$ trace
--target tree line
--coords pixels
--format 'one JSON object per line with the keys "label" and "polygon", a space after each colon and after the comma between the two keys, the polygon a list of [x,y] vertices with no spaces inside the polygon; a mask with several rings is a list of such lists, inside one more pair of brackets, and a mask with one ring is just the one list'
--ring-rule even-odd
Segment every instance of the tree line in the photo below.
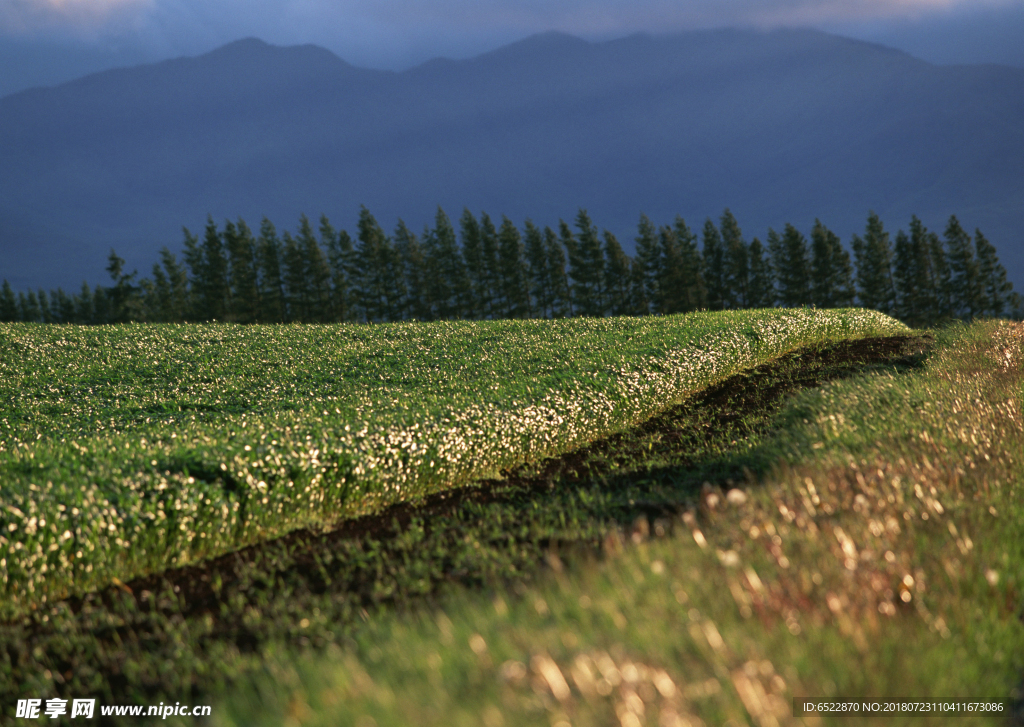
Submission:
{"label": "tree line", "polygon": [[671,225],[656,226],[646,215],[639,218],[634,257],[626,254],[614,233],[598,230],[585,210],[579,210],[572,225],[560,220],[556,230],[527,220],[521,230],[506,216],[498,224],[484,212],[479,218],[465,209],[456,226],[441,208],[419,236],[400,221],[389,236],[365,206],[360,209],[356,239],[321,216],[317,231],[304,214],[295,235],[279,231],[264,217],[256,233],[242,220],[225,222],[222,229],[209,217],[202,239],[185,228],[182,261],[165,246],[147,279],[125,271],[125,262],[112,249],[106,266],[113,284],[82,287],[78,293],[32,291],[15,293],[6,280],[0,290],[0,320],[90,324],[125,322],[196,322],[218,320],[243,323],[368,322],[666,314],[703,310],[811,306],[826,308],[860,305],[892,315],[912,326],[928,326],[955,319],[1023,316],[1024,308],[991,244],[978,229],[972,237],[952,215],[942,235],[927,229],[916,216],[892,239],[875,213],[869,214],[863,235],[852,236],[852,257],[836,235],[817,219],[808,238],[791,224],[747,243],[734,216],[727,208],[716,223],[709,217],[698,234],[678,215]]}

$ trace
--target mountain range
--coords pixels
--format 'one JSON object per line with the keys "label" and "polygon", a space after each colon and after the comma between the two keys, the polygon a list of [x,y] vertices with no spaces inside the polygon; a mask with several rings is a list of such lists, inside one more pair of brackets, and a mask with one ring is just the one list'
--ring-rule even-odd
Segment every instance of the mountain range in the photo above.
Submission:
{"label": "mountain range", "polygon": [[255,228],[265,215],[281,228],[294,229],[301,213],[354,231],[360,205],[366,205],[388,229],[402,217],[414,230],[431,221],[439,204],[455,219],[464,208],[552,226],[582,209],[629,245],[641,212],[664,224],[680,214],[696,229],[730,207],[748,239],[789,222],[808,232],[817,217],[845,239],[862,230],[869,210],[877,211],[893,233],[915,214],[939,232],[952,213],[969,229],[979,228],[992,240],[1018,289],[1024,285],[1024,69],[996,66],[937,66],[885,47],[809,30],[717,30],[592,42],[557,33],[540,34],[468,60],[436,59],[401,73],[357,68],[318,46],[275,47],[255,39],[237,41],[205,55],[96,73],[55,87],[33,89],[0,98],[0,275],[16,287],[79,288],[83,279],[101,283],[111,247],[145,275],[163,246],[180,249],[183,226],[200,231],[207,218],[243,218]]}

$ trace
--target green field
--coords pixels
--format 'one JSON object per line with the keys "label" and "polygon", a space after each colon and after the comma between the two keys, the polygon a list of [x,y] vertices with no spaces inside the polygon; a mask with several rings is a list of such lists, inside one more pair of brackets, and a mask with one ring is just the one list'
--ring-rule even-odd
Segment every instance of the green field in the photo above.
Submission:
{"label": "green field", "polygon": [[[0,567],[3,571],[0,677],[4,714],[17,698],[94,695],[111,702],[214,704],[215,724],[790,724],[794,697],[1008,699],[1024,675],[1024,635],[1017,595],[1021,586],[1022,335],[1018,325],[986,323],[934,332],[933,341],[876,312],[779,310],[634,319],[323,326],[139,325],[90,328],[17,324],[0,327]],[[969,716],[962,723],[1001,723]]]}
{"label": "green field", "polygon": [[5,403],[0,420],[0,570],[2,615],[39,603],[229,551],[303,527],[322,526],[465,483],[528,459],[554,454],[642,420],[684,396],[730,374],[808,343],[902,329],[881,313],[851,310],[708,314],[639,319],[314,326],[134,325],[90,328],[15,324],[0,326],[0,396]]}

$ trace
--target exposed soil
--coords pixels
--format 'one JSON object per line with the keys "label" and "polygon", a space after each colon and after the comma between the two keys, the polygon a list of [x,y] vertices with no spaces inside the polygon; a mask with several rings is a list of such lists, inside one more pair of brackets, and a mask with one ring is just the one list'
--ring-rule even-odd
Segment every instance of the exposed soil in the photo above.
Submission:
{"label": "exposed soil", "polygon": [[[635,430],[606,437],[565,455],[503,472],[503,479],[478,481],[474,486],[438,493],[416,504],[399,503],[376,515],[340,522],[336,528],[326,533],[303,530],[205,562],[133,580],[117,589],[139,596],[159,593],[170,587],[189,608],[183,616],[216,612],[220,591],[239,579],[239,574],[253,563],[266,562],[265,552],[287,552],[290,567],[314,569],[320,563],[319,554],[345,540],[374,539],[385,545],[416,521],[428,530],[446,525],[459,510],[470,504],[525,500],[538,493],[602,475],[614,464],[622,465],[649,454],[629,451],[628,441],[658,435],[660,451],[684,447],[695,436],[712,436],[718,430],[729,429],[732,437],[743,436],[751,415],[772,413],[788,394],[856,373],[871,365],[905,368],[919,365],[931,339],[912,336],[864,338],[826,347],[793,352],[780,359],[732,377],[639,425]],[[681,420],[702,422],[698,432],[680,429]],[[663,504],[654,507],[649,516],[665,513]],[[83,599],[72,599],[72,609],[79,610]],[[351,587],[358,591],[368,585],[353,583]],[[640,502],[635,509],[641,514],[646,507]]]}

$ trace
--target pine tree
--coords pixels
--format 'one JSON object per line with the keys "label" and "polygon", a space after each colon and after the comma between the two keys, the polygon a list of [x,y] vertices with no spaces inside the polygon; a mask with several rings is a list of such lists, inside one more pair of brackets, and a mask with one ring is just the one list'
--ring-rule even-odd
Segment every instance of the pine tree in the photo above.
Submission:
{"label": "pine tree", "polygon": [[505,306],[503,315],[507,318],[526,318],[532,315],[527,276],[527,270],[523,255],[523,246],[520,234],[513,222],[504,215],[498,232],[499,258],[501,268],[502,296]]}
{"label": "pine tree", "polygon": [[18,301],[20,312],[20,320],[26,322],[41,322],[41,314],[36,293],[30,290],[27,295],[19,291],[18,297]]}
{"label": "pine tree", "polygon": [[983,291],[979,268],[970,236],[963,229],[955,216],[950,217],[945,231],[946,253],[951,275],[951,302],[955,317],[969,320],[981,315],[984,306]]}
{"label": "pine tree", "polygon": [[75,311],[75,322],[81,324],[90,324],[97,322],[93,291],[86,282],[83,281],[82,288],[79,294],[74,297]]}
{"label": "pine tree", "polygon": [[672,227],[665,225],[658,230],[658,242],[660,254],[657,284],[659,299],[655,312],[666,315],[687,311],[687,295],[686,270],[676,232]]}
{"label": "pine tree", "polygon": [[209,215],[202,244],[203,276],[198,285],[206,320],[222,320],[227,312],[229,288],[228,273],[228,261],[224,249],[223,240],[213,219]]}
{"label": "pine tree", "polygon": [[306,275],[306,266],[303,252],[297,240],[286,230],[283,235],[282,263],[283,261],[282,279],[285,291],[285,300],[286,321],[293,322],[304,322],[309,320],[311,304],[309,284]]}
{"label": "pine tree", "polygon": [[227,320],[244,323],[252,323],[260,318],[257,279],[257,268],[255,256],[255,241],[250,229],[240,217],[237,226],[230,221],[226,221],[222,239],[226,250],[228,262],[228,305],[226,311]]}
{"label": "pine tree", "polygon": [[725,209],[720,221],[720,230],[723,247],[726,298],[725,303],[727,308],[749,308],[749,300],[748,289],[750,272],[749,267],[748,249],[737,221],[729,209]]}
{"label": "pine tree", "polygon": [[16,322],[19,318],[18,303],[13,291],[8,281],[5,278],[0,295],[0,321],[5,322]]}
{"label": "pine tree", "polygon": [[190,285],[187,320],[207,320],[203,306],[203,297],[201,291],[202,282],[205,278],[205,265],[202,251],[198,243],[198,237],[192,234],[188,229],[183,227],[184,239],[183,260],[189,272]]}
{"label": "pine tree", "polygon": [[578,245],[575,257],[570,254],[570,274],[574,281],[574,305],[580,315],[598,317],[603,316],[605,311],[604,270],[604,260],[597,229],[590,219],[585,209],[579,209],[575,222],[578,233]]}
{"label": "pine tree", "polygon": [[179,323],[185,321],[188,314],[189,304],[189,283],[186,268],[177,261],[176,256],[165,246],[160,251],[160,257],[168,287],[168,297],[162,314],[165,321]]}
{"label": "pine tree", "polygon": [[566,253],[557,235],[551,228],[546,226],[544,230],[544,242],[548,269],[552,284],[553,295],[552,312],[552,318],[572,317],[574,313],[572,302],[571,288],[566,268]]}
{"label": "pine tree", "polygon": [[37,296],[39,304],[41,321],[48,324],[54,322],[54,321],[51,311],[49,299],[45,290],[40,288],[38,291]]}
{"label": "pine tree", "polygon": [[604,288],[606,292],[607,308],[610,315],[619,316],[629,315],[632,311],[630,291],[630,281],[631,259],[626,255],[616,237],[610,231],[604,231],[603,235],[605,240],[604,257]]}
{"label": "pine tree", "polygon": [[723,310],[729,298],[726,275],[723,243],[719,232],[713,221],[709,217],[705,223],[703,233],[703,259],[704,279],[707,291],[707,302],[709,310]]}
{"label": "pine tree", "polygon": [[981,315],[994,318],[999,318],[1009,311],[1013,285],[1007,280],[1007,273],[1004,267],[999,261],[995,247],[985,238],[979,228],[975,230],[976,257],[981,285]]}
{"label": "pine tree", "polygon": [[399,259],[390,240],[367,208],[362,205],[358,225],[358,243],[357,247],[359,304],[367,321],[398,321],[401,302],[404,297]]}
{"label": "pine tree", "polygon": [[480,277],[481,283],[479,302],[480,309],[486,311],[485,317],[495,319],[501,316],[499,312],[501,305],[499,287],[500,269],[499,271],[497,231],[488,214],[483,212],[480,219],[481,267]]}
{"label": "pine tree", "polygon": [[75,316],[75,312],[74,301],[62,288],[58,287],[52,294],[52,310],[55,322],[62,323],[73,323]]}
{"label": "pine tree", "polygon": [[707,309],[708,305],[708,291],[704,275],[704,261],[698,249],[697,235],[691,231],[682,216],[677,215],[674,222],[675,243],[678,251],[681,267],[681,276],[679,284],[684,292],[681,311],[688,312]]}
{"label": "pine tree", "polygon": [[355,300],[352,282],[355,263],[354,249],[351,238],[345,230],[336,231],[326,216],[322,215],[320,221],[320,229],[321,243],[326,250],[331,279],[331,299],[332,321],[347,322],[355,319]]}
{"label": "pine tree", "polygon": [[108,259],[107,271],[114,283],[113,287],[108,290],[109,306],[108,321],[118,323],[140,320],[142,316],[142,302],[139,296],[139,290],[134,281],[138,274],[134,270],[130,275],[124,272],[125,261],[121,258],[111,249]]}
{"label": "pine tree", "polygon": [[774,306],[776,297],[773,272],[764,247],[760,240],[756,236],[751,242],[749,248],[749,270],[748,307],[757,309],[762,308],[770,308]]}
{"label": "pine tree", "polygon": [[912,327],[919,327],[934,322],[934,314],[937,306],[936,283],[926,229],[917,217],[913,215],[910,226],[910,236],[900,230],[897,234],[894,246],[893,278],[896,295],[896,316]]}
{"label": "pine tree", "polygon": [[416,235],[409,230],[403,220],[399,218],[394,235],[395,249],[401,262],[407,294],[406,303],[401,307],[404,314],[420,321],[428,321],[434,318],[429,292],[427,263],[424,252]]}
{"label": "pine tree", "polygon": [[333,318],[331,287],[331,270],[326,255],[321,247],[306,215],[301,214],[297,240],[300,250],[306,283],[308,305],[306,321],[314,322],[330,322]]}
{"label": "pine tree", "polygon": [[553,308],[555,300],[555,294],[548,263],[548,257],[541,231],[533,224],[531,220],[527,219],[524,226],[525,253],[530,294],[533,305],[533,316],[539,318],[553,318]]}
{"label": "pine tree", "polygon": [[581,301],[573,271],[581,269],[582,265],[578,242],[570,227],[564,220],[559,220],[559,240],[561,248],[565,250],[566,266],[566,275],[568,295],[568,307],[570,316],[585,315],[582,309]]}
{"label": "pine tree", "polygon": [[435,224],[428,242],[425,246],[433,269],[443,282],[445,291],[443,299],[437,298],[438,311],[441,318],[451,320],[463,319],[470,310],[473,297],[470,280],[459,248],[453,226],[449,218],[439,205],[435,217]]}
{"label": "pine tree", "polygon": [[772,266],[775,271],[778,287],[778,299],[781,307],[798,307],[812,304],[811,283],[811,267],[807,239],[792,225],[787,222],[782,236],[770,228],[767,237]]}
{"label": "pine tree", "polygon": [[169,322],[170,315],[169,311],[170,305],[170,285],[166,275],[159,264],[154,264],[152,268],[153,281],[143,280],[142,285],[146,311],[146,320],[156,322]]}
{"label": "pine tree", "polygon": [[470,289],[470,308],[467,312],[467,319],[479,319],[485,317],[485,310],[481,303],[487,296],[487,275],[484,266],[480,224],[468,208],[464,208],[459,223],[460,243]]}
{"label": "pine tree", "polygon": [[926,237],[930,260],[933,273],[935,290],[934,299],[934,306],[930,319],[934,325],[954,318],[952,296],[952,275],[941,239],[937,233],[929,231]]}
{"label": "pine tree", "polygon": [[662,255],[657,228],[647,216],[642,213],[638,226],[638,234],[635,239],[637,272],[640,280],[643,295],[642,301],[637,304],[647,312],[661,310],[663,306],[662,299],[662,292],[658,285],[661,273]]}
{"label": "pine tree", "polygon": [[811,270],[812,282],[811,294],[814,305],[821,308],[834,308],[849,307],[854,304],[855,294],[852,265],[849,253],[844,249],[838,236],[816,219],[812,234]]}
{"label": "pine tree", "polygon": [[895,293],[891,269],[892,261],[892,249],[888,234],[877,214],[871,212],[868,218],[864,238],[854,235],[852,242],[856,264],[857,293],[861,306],[892,315],[895,308]]}
{"label": "pine tree", "polygon": [[[261,220],[260,235],[256,242],[256,258],[258,265],[258,287],[261,306],[261,322],[278,323],[286,321],[286,298],[282,273],[282,263],[283,253],[282,246],[272,222],[265,217]],[[188,256],[186,251],[186,261]]]}

